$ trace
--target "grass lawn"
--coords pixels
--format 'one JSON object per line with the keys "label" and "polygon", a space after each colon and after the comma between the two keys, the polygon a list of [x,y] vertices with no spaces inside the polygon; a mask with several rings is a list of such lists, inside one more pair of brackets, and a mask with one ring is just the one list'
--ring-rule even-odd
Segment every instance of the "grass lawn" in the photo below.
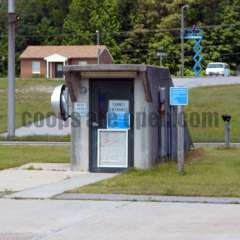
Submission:
{"label": "grass lawn", "polygon": [[[232,142],[240,142],[240,99],[239,95],[240,89],[240,85],[225,85],[223,86],[215,86],[194,88],[190,90],[190,97],[189,106],[186,107],[186,120],[188,124],[192,138],[194,142],[224,142],[224,124],[221,118],[222,114],[230,114],[233,116],[232,125]],[[23,112],[29,112],[32,116],[26,120],[34,121],[39,119],[34,119],[34,113],[40,112],[44,114],[45,117],[48,112],[51,112],[50,97],[54,87],[63,83],[63,81],[59,81],[39,79],[32,79],[28,80],[17,80],[16,85],[16,126],[20,127],[24,125],[23,118]],[[7,83],[6,79],[0,79],[0,132],[5,132],[7,129]],[[48,141],[69,141],[70,137],[68,136],[61,139],[61,137],[49,137],[45,136],[41,137],[31,136],[26,138],[12,139],[15,140],[28,140],[33,141],[37,140]],[[204,120],[207,113],[211,113],[212,117],[206,117],[207,120]]]}
{"label": "grass lawn", "polygon": [[187,156],[186,169],[186,173],[182,176],[176,172],[176,162],[170,162],[157,166],[150,170],[130,170],[127,172],[108,180],[106,180],[74,190],[71,192],[84,193],[105,193],[126,194],[169,195],[200,196],[213,196],[236,197],[240,197],[240,149],[200,149],[194,151]]}
{"label": "grass lawn", "polygon": [[69,163],[70,155],[70,147],[68,146],[0,146],[0,170],[6,169],[8,168],[17,167],[27,163],[33,162],[40,163]]}
{"label": "grass lawn", "polygon": [[[240,142],[240,99],[239,95],[240,89],[240,85],[225,85],[223,86],[217,86],[203,87],[195,88],[190,90],[190,94],[189,105],[186,109],[186,120],[189,126],[191,135],[194,142],[224,142],[224,124],[221,116],[224,114],[228,114],[232,115],[232,142]],[[211,121],[209,117],[207,117],[208,121],[205,121],[205,113],[209,113],[209,111],[212,115],[212,127],[210,123]]]}
{"label": "grass lawn", "polygon": [[71,140],[71,139],[70,135],[62,136],[43,135],[33,135],[33,136],[15,137],[8,138],[0,136],[0,141],[32,141],[34,142],[39,141],[56,142],[70,142]]}
{"label": "grass lawn", "polygon": [[[38,79],[31,79],[27,80],[17,80],[16,83],[16,127],[20,127],[24,125],[23,118],[23,113],[28,111],[31,115],[27,120],[31,122],[35,121],[33,117],[34,113],[40,112],[46,115],[46,113],[51,112],[51,107],[50,98],[52,91],[54,87],[63,83],[63,81],[59,81]],[[5,132],[7,129],[7,79],[0,79],[0,132]]]}

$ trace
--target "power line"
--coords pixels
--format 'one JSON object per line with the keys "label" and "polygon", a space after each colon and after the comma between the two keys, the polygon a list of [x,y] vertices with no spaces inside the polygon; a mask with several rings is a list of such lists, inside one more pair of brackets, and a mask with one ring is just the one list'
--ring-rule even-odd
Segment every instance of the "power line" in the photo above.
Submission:
{"label": "power line", "polygon": [[[117,35],[121,35],[138,34],[157,33],[166,32],[170,32],[168,33],[175,32],[180,32],[181,28],[175,28],[159,29],[155,28],[157,29],[140,29],[128,31],[122,31],[102,32],[102,35],[111,35],[109,34]],[[53,33],[53,34],[39,34],[34,35],[30,34],[18,34],[19,37],[31,38],[40,37],[62,37],[81,36],[90,36],[95,37],[96,35],[96,33],[90,32],[84,32],[82,33],[62,33],[57,35]],[[239,27],[240,25],[240,23],[236,24],[228,24],[212,25],[208,25],[198,26],[198,28],[206,29],[229,28],[229,29]]]}
{"label": "power line", "polygon": [[240,52],[236,52],[238,53],[233,53],[223,54],[220,56],[227,56],[240,55]]}

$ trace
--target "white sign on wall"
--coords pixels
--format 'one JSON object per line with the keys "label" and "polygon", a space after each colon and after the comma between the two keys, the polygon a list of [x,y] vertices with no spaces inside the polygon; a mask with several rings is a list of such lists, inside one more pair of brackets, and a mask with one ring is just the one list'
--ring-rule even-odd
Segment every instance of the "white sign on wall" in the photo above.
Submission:
{"label": "white sign on wall", "polygon": [[108,112],[117,113],[121,112],[122,113],[128,113],[129,111],[129,101],[127,100],[109,100],[109,107]]}
{"label": "white sign on wall", "polygon": [[83,102],[77,102],[75,103],[74,104],[74,112],[78,114],[82,117],[86,117],[88,114],[88,104]]}
{"label": "white sign on wall", "polygon": [[98,129],[98,153],[97,155],[98,167],[103,168],[127,168],[128,166],[128,130],[110,129]]}

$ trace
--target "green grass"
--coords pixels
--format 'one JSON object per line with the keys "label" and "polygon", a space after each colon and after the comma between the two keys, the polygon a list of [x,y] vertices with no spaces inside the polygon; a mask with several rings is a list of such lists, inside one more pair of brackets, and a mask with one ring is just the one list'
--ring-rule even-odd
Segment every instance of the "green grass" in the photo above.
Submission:
{"label": "green grass", "polygon": [[130,170],[127,172],[108,180],[106,180],[74,190],[71,192],[84,193],[101,193],[126,194],[169,195],[198,196],[212,196],[235,197],[240,197],[240,149],[205,149],[192,152],[189,157],[186,164],[185,175],[179,175],[176,170],[176,163],[172,161],[155,167],[150,170]]}
{"label": "green grass", "polygon": [[71,138],[70,135],[62,136],[41,135],[33,135],[33,136],[15,137],[10,137],[12,138],[6,137],[0,137],[0,141],[32,141],[34,142],[39,141],[56,142],[70,142]]}
{"label": "green grass", "polygon": [[[51,105],[50,101],[51,91],[53,87],[59,85],[63,83],[63,81],[59,81],[39,79],[31,79],[27,80],[17,80],[16,83],[16,127],[20,127],[24,125],[23,116],[23,112],[27,112],[31,113],[31,117],[27,119],[30,123],[34,121],[33,114],[39,112],[43,113],[45,115],[51,111]],[[0,79],[0,132],[5,132],[7,129],[7,79]]]}
{"label": "green grass", "polygon": [[[189,105],[186,109],[186,120],[188,124],[192,138],[194,142],[224,142],[224,124],[221,118],[221,114],[230,114],[233,116],[232,125],[232,142],[240,142],[240,99],[239,95],[240,89],[240,85],[225,85],[223,86],[216,86],[195,88],[190,90],[190,98]],[[46,115],[46,113],[51,112],[50,99],[51,91],[46,91],[64,82],[58,81],[39,79],[30,79],[28,80],[17,80],[16,85],[16,126],[20,127],[24,125],[22,117],[24,112],[29,112],[33,117],[34,113],[40,112]],[[7,83],[6,79],[0,79],[0,132],[5,132],[7,129]],[[212,126],[207,122],[206,127],[204,124],[204,119],[203,114],[208,112],[217,114],[217,123]],[[40,139],[41,140],[59,141],[57,136],[50,138],[45,136],[41,137],[32,136],[27,139],[33,141]],[[69,137],[59,140],[61,141],[65,139],[69,139]],[[29,120],[34,121],[32,116]],[[215,123],[213,119],[211,123]],[[23,140],[27,140],[24,137]]]}
{"label": "green grass", "polygon": [[0,170],[16,167],[20,166],[24,164],[33,162],[38,163],[69,163],[70,159],[70,147],[68,146],[0,146]]}
{"label": "green grass", "polygon": [[[240,85],[225,85],[223,86],[216,86],[195,88],[190,90],[190,94],[189,105],[186,109],[186,120],[189,126],[190,132],[194,142],[224,142],[224,124],[221,117],[224,114],[228,114],[232,115],[232,142],[240,142],[240,99],[239,95],[240,89]],[[218,124],[211,126],[210,124],[204,125],[204,118],[203,114],[208,112],[215,113],[219,116],[216,118]],[[198,116],[200,120],[197,120]],[[196,123],[200,122],[200,124]]]}

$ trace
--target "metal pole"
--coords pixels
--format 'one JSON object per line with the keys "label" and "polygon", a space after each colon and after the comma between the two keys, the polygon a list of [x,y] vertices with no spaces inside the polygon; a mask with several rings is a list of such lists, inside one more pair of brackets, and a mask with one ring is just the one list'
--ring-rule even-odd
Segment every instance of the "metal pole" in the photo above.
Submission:
{"label": "metal pole", "polygon": [[181,174],[185,173],[184,172],[184,107],[182,106],[177,106],[177,160],[178,172]]}
{"label": "metal pole", "polygon": [[225,124],[225,144],[226,148],[230,148],[231,136],[231,132],[230,134],[231,130],[231,126],[229,122],[228,122],[226,123]]}
{"label": "metal pole", "polygon": [[184,69],[185,71],[184,66],[185,62],[184,55],[185,55],[184,50],[184,32],[185,28],[184,24],[185,24],[184,14],[184,10],[190,6],[188,5],[184,5],[183,7],[182,5],[181,12],[181,30],[180,34],[181,42],[181,76],[184,76]]}
{"label": "metal pole", "polygon": [[181,76],[184,76],[184,7],[182,7],[181,12],[182,10],[181,15],[181,31],[180,36],[181,34],[180,38],[181,36]]}
{"label": "metal pole", "polygon": [[163,60],[163,56],[161,54],[160,57],[160,66],[164,66],[162,64]]}
{"label": "metal pole", "polygon": [[160,154],[161,162],[164,162],[166,155],[167,155],[165,151],[166,147],[166,127],[167,129],[166,122],[166,115],[167,113],[165,112],[166,102],[166,89],[165,87],[161,87],[159,88],[160,98],[160,104],[162,109],[160,109],[160,131],[161,137]]}
{"label": "metal pole", "polygon": [[99,49],[100,41],[100,35],[99,30],[96,31],[97,39],[97,64],[100,64],[100,47]]}
{"label": "metal pole", "polygon": [[8,136],[11,137],[15,136],[15,26],[16,22],[15,7],[15,0],[8,0]]}

